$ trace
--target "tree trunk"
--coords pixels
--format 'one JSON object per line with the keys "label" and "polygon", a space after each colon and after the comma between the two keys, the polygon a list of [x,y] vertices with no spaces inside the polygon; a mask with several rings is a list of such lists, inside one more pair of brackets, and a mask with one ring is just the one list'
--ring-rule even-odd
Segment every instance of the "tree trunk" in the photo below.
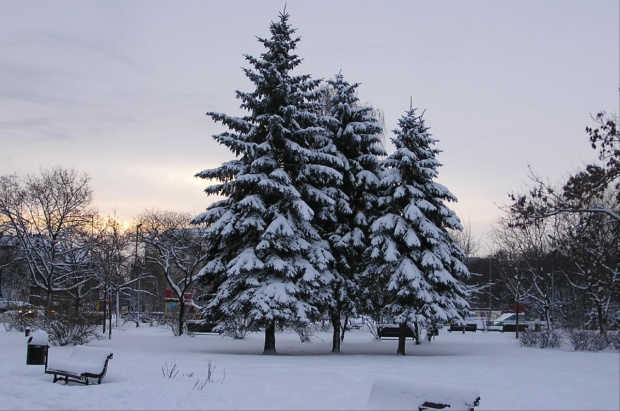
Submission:
{"label": "tree trunk", "polygon": [[414,324],[414,337],[416,342],[416,346],[420,344],[420,328],[418,323],[417,320]]}
{"label": "tree trunk", "polygon": [[115,324],[118,328],[119,324],[120,312],[120,308],[119,291],[117,288],[116,292],[115,311],[116,315]]}
{"label": "tree trunk", "polygon": [[[81,301],[80,297],[76,297],[74,306],[75,314],[77,315],[79,314],[80,302]],[[78,292],[79,294],[79,289]]]}
{"label": "tree trunk", "polygon": [[349,315],[345,316],[344,325],[342,328],[341,333],[341,341],[344,341],[345,333],[347,331],[349,320]]}
{"label": "tree trunk", "polygon": [[53,305],[53,300],[52,296],[53,296],[51,287],[47,290],[46,303],[46,309],[45,307],[46,315],[50,316],[49,315],[51,314]]}
{"label": "tree trunk", "polygon": [[519,323],[520,325],[519,316],[519,305],[518,301],[520,300],[517,300],[516,313],[516,331],[515,338],[518,339],[519,339]]}
{"label": "tree trunk", "polygon": [[399,324],[399,332],[398,345],[397,354],[402,355],[406,355],[405,349],[406,335],[406,331],[407,323],[403,322]]}
{"label": "tree trunk", "polygon": [[112,333],[112,309],[111,300],[110,303],[108,307],[108,325],[109,329],[108,334],[108,338],[111,339]]}
{"label": "tree trunk", "polygon": [[106,324],[107,302],[107,301],[105,297],[104,295],[103,306],[103,328],[102,332],[105,336],[106,330]]}
{"label": "tree trunk", "polygon": [[545,319],[547,327],[547,330],[550,331],[552,330],[551,317],[550,312],[551,310],[550,305],[546,304],[545,307]]}
{"label": "tree trunk", "polygon": [[179,305],[180,303],[179,312],[179,322],[178,327],[179,325],[179,330],[178,334],[180,337],[183,333],[183,326],[185,310],[185,304],[184,299],[182,296],[180,299]]}
{"label": "tree trunk", "polygon": [[275,344],[275,321],[271,321],[265,328],[265,341],[263,355],[273,355],[277,354]]}
{"label": "tree trunk", "polygon": [[332,349],[332,353],[340,353],[341,340],[340,337],[340,314],[334,311],[331,315],[331,319],[333,330]]}
{"label": "tree trunk", "polygon": [[605,320],[602,305],[599,303],[597,303],[597,314],[598,326],[600,335],[605,335]]}

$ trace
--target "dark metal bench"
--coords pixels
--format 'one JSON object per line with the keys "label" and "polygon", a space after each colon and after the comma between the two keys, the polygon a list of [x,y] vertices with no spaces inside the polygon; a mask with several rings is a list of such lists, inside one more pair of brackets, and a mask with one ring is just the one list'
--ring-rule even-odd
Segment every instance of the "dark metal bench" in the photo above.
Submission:
{"label": "dark metal bench", "polygon": [[193,333],[214,333],[221,334],[221,331],[214,331],[214,328],[219,324],[215,323],[211,323],[200,320],[187,320],[186,323],[188,332]]}
{"label": "dark metal bench", "polygon": [[[516,332],[517,328],[517,324],[504,324],[503,323],[501,332]],[[526,324],[519,324],[518,328],[520,332],[522,332],[528,329],[530,325]]]}
{"label": "dark metal bench", "polygon": [[451,324],[449,329],[447,330],[450,332],[454,331],[467,332],[476,332],[477,330],[477,324],[473,323],[475,324],[464,324],[466,325]]}
{"label": "dark metal bench", "polygon": [[89,378],[97,379],[97,384],[101,384],[102,380],[106,374],[109,360],[113,358],[113,354],[107,349],[97,347],[75,346],[70,356],[66,359],[47,359],[45,366],[45,373],[54,375],[54,383],[60,380],[64,380],[65,384],[69,382],[74,382],[89,385]]}
{"label": "dark metal bench", "polygon": [[[378,327],[378,334],[379,338],[399,338],[399,325],[389,324],[380,324]],[[415,338],[415,334],[411,328],[408,325],[405,329],[405,338]]]}

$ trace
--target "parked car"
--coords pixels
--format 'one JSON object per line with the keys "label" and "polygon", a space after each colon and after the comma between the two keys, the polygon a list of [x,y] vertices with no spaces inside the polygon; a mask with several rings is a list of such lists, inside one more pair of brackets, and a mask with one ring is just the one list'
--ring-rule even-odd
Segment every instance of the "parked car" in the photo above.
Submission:
{"label": "parked car", "polygon": [[[496,319],[488,321],[488,331],[516,331],[516,320],[517,318],[515,313],[505,313]],[[524,314],[520,312],[519,317],[519,330],[523,330],[529,328],[529,321],[527,321]]]}

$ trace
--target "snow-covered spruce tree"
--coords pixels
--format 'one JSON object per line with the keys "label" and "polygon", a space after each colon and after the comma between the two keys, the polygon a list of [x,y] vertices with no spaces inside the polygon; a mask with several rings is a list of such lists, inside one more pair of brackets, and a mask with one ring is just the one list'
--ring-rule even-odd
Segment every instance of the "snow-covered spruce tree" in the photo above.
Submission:
{"label": "snow-covered spruce tree", "polygon": [[343,75],[339,73],[333,80],[328,81],[327,89],[330,95],[327,106],[328,115],[321,118],[323,124],[329,133],[331,143],[324,150],[342,160],[336,167],[343,177],[340,185],[328,188],[328,192],[334,203],[332,215],[320,215],[323,236],[329,241],[335,260],[333,272],[332,295],[329,311],[331,322],[333,326],[333,343],[332,352],[340,352],[341,332],[341,317],[346,317],[355,312],[355,300],[358,293],[357,286],[360,273],[364,271],[363,251],[369,246],[367,233],[372,214],[376,210],[380,177],[380,156],[387,155],[381,144],[380,136],[382,129],[377,120],[372,114],[372,108],[361,104],[356,94],[359,84],[350,84],[344,80]]}
{"label": "snow-covered spruce tree", "polygon": [[446,229],[462,229],[458,217],[444,203],[457,200],[445,187],[432,180],[437,177],[440,164],[435,157],[440,151],[432,147],[436,141],[431,137],[422,117],[416,115],[415,109],[410,109],[399,121],[392,140],[397,150],[384,161],[385,170],[381,183],[383,191],[379,203],[381,215],[371,226],[371,246],[368,251],[372,260],[368,267],[365,280],[370,280],[382,295],[385,313],[393,318],[401,326],[397,353],[405,356],[405,331],[407,323],[425,321],[432,324],[441,321],[462,320],[462,314],[468,307],[465,285],[457,278],[470,275],[462,261],[464,256],[456,241]]}
{"label": "snow-covered spruce tree", "polygon": [[220,284],[206,310],[223,322],[241,316],[248,318],[254,327],[265,327],[264,354],[275,353],[275,327],[290,322],[307,322],[319,315],[319,308],[327,305],[330,298],[329,285],[333,279],[328,267],[333,259],[326,241],[322,240],[314,225],[314,215],[334,203],[324,192],[323,185],[335,184],[342,176],[327,165],[338,159],[320,150],[326,143],[326,131],[317,126],[318,96],[318,82],[307,75],[292,76],[291,72],[302,60],[292,53],[300,39],[291,37],[295,31],[288,23],[289,14],[281,13],[278,21],[270,24],[271,39],[258,38],[267,50],[259,58],[244,56],[253,68],[243,70],[256,88],[252,93],[236,92],[242,107],[250,113],[243,118],[212,112],[206,114],[216,121],[223,123],[230,131],[215,135],[214,139],[228,148],[238,157],[214,169],[204,170],[196,176],[220,182],[204,190],[211,195],[221,195],[228,198],[209,205],[207,211],[193,220],[210,224],[207,234],[213,248],[209,261],[200,274]]}

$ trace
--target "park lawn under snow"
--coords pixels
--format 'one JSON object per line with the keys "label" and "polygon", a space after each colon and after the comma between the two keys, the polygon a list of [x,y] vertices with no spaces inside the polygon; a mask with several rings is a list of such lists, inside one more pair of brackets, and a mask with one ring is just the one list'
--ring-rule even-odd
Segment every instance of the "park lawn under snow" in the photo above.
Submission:
{"label": "park lawn under snow", "polygon": [[[26,340],[23,333],[0,331],[0,408],[12,410],[25,409],[368,409],[368,399],[374,382],[387,378],[413,384],[435,384],[477,389],[482,399],[477,410],[571,410],[619,410],[620,355],[617,351],[589,352],[574,352],[568,345],[559,349],[522,348],[511,333],[448,333],[444,328],[435,340],[417,346],[408,339],[406,357],[395,355],[397,340],[374,341],[370,333],[361,330],[347,333],[340,355],[331,355],[331,334],[319,332],[310,343],[301,343],[295,333],[278,333],[276,337],[278,356],[262,356],[263,334],[251,334],[246,340],[235,340],[215,335],[173,336],[167,327],[127,326],[114,330],[111,340],[93,341],[87,345],[109,348],[114,354],[102,384],[87,386],[62,382],[52,383],[53,376],[44,373],[44,366],[26,365]],[[73,346],[51,346],[49,357],[69,356]],[[174,379],[164,378],[162,371],[175,365],[179,372]],[[210,362],[213,382],[200,389],[194,386],[206,380]]]}

